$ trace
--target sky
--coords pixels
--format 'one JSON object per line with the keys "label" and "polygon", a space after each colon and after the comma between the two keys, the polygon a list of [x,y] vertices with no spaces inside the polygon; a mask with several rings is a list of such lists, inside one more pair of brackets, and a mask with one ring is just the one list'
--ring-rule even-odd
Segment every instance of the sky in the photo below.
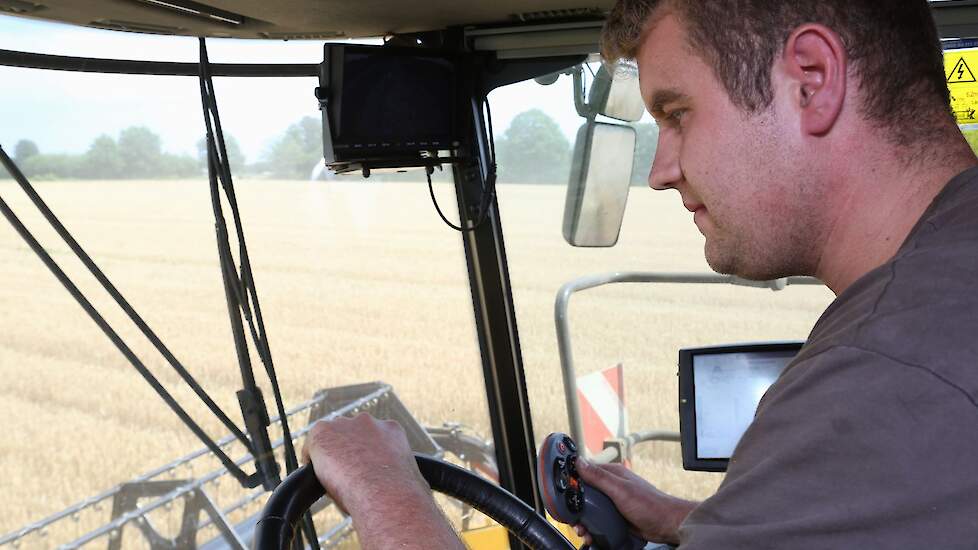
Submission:
{"label": "sky", "polygon": [[[203,134],[203,120],[197,78],[94,74],[0,67],[0,145],[10,152],[19,139],[31,139],[46,153],[81,153],[101,134],[117,137],[122,128],[142,124],[161,136],[165,152],[195,154],[195,144]],[[215,87],[224,130],[236,138],[249,162],[258,160],[289,125],[306,116],[320,117],[313,91],[318,82],[313,78],[215,78]],[[0,15],[0,49],[28,52],[98,58],[194,62],[198,60],[197,38],[167,37],[93,29]],[[518,113],[537,107],[553,117],[571,142],[583,120],[574,111],[571,78],[563,75],[555,84],[545,87],[530,81],[494,91],[490,96],[496,135],[501,134]],[[212,63],[320,63],[323,58],[322,41],[276,41],[209,39],[207,48]]]}

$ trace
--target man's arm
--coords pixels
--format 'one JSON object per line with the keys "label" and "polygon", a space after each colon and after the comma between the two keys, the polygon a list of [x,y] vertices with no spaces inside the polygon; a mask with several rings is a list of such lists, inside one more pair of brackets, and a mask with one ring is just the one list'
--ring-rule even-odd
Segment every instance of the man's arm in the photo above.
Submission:
{"label": "man's arm", "polygon": [[[699,503],[680,499],[662,492],[625,467],[619,464],[597,465],[579,458],[575,466],[584,481],[608,495],[637,534],[645,540],[658,543],[679,544],[679,527],[688,515]],[[580,535],[586,535],[580,525],[577,530]],[[589,537],[585,536],[585,541],[590,544]]]}
{"label": "man's arm", "polygon": [[403,429],[394,421],[380,421],[364,414],[351,418],[341,418],[331,421],[320,421],[311,429],[303,453],[305,458],[311,459],[318,478],[331,498],[351,515],[362,548],[368,550],[441,548],[463,550],[463,545],[433,499],[429,487],[421,475]]}
{"label": "man's arm", "polygon": [[463,550],[463,546],[451,526],[434,501],[428,488],[416,483],[395,482],[389,486],[380,485],[382,494],[376,494],[362,507],[349,510],[362,550],[392,549],[423,549],[438,548]]}

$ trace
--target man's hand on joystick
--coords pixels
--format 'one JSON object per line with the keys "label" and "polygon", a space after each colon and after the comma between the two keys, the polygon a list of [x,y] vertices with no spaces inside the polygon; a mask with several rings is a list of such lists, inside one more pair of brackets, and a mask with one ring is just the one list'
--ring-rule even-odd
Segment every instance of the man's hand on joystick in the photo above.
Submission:
{"label": "man's hand on joystick", "polygon": [[[677,498],[662,492],[621,464],[593,464],[580,457],[576,462],[575,469],[585,483],[602,491],[613,501],[618,510],[629,524],[633,533],[648,541],[675,545],[679,543],[678,530],[681,523],[697,503]],[[575,530],[589,546],[593,541],[584,525],[576,524]]]}
{"label": "man's hand on joystick", "polygon": [[644,541],[630,535],[628,523],[617,510],[613,501],[599,489],[588,485],[577,470],[577,448],[572,439],[564,434],[554,433],[545,439],[539,454],[538,469],[540,487],[547,510],[558,521],[569,525],[581,524],[588,529],[588,542],[601,550],[637,550],[645,545]]}

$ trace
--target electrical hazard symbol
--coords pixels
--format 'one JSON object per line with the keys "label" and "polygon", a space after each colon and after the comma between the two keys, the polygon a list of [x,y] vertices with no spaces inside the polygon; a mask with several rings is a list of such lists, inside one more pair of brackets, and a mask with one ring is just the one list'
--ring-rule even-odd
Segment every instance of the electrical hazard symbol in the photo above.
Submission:
{"label": "electrical hazard symbol", "polygon": [[950,92],[951,108],[959,125],[972,124],[978,124],[978,81],[972,67],[978,69],[978,49],[946,51],[944,57],[946,81]]}
{"label": "electrical hazard symbol", "polygon": [[947,78],[948,84],[974,83],[978,82],[963,56],[956,63]]}

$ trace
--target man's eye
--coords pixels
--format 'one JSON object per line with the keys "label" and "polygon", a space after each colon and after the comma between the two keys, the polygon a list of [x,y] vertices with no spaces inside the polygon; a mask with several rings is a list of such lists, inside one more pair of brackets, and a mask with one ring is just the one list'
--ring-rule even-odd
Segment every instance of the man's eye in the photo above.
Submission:
{"label": "man's eye", "polygon": [[681,123],[686,111],[685,109],[677,109],[667,114],[667,119],[672,123],[677,125]]}

